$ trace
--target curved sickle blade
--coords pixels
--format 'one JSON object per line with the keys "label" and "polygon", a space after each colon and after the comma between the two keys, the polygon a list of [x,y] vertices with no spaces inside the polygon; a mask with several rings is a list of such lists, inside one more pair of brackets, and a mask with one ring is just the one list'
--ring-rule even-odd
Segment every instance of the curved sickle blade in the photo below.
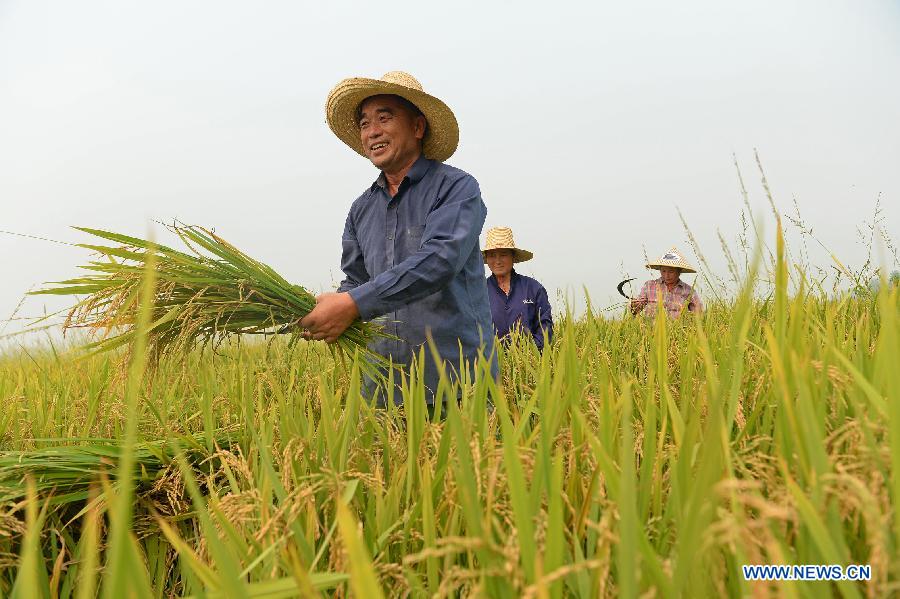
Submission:
{"label": "curved sickle blade", "polygon": [[631,297],[626,294],[623,290],[623,286],[627,283],[633,280],[635,280],[634,278],[630,278],[620,282],[617,286],[617,289],[620,294],[627,299],[632,299]]}

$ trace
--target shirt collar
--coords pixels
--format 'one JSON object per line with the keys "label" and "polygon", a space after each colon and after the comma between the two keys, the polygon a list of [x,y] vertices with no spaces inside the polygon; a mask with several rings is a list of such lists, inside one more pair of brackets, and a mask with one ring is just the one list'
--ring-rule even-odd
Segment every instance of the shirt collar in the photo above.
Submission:
{"label": "shirt collar", "polygon": [[[675,285],[675,288],[682,288],[686,287],[686,283],[682,280],[679,277],[679,279]],[[655,281],[660,285],[665,286],[665,283],[662,277],[660,277]]]}
{"label": "shirt collar", "polygon": [[[415,183],[421,180],[431,167],[434,161],[426,158],[421,153],[408,172],[404,179],[408,179],[411,183]],[[383,170],[372,185],[373,192],[376,187],[383,189],[387,189],[387,181]]]}
{"label": "shirt collar", "polygon": [[[520,276],[513,267],[510,274],[510,295],[514,283]],[[493,283],[493,284],[499,290],[499,285],[497,281],[496,276],[492,273],[488,278],[489,281]]]}
{"label": "shirt collar", "polygon": [[434,161],[426,158],[424,155],[420,155],[407,174],[407,177],[414,182],[421,180],[431,167]]}

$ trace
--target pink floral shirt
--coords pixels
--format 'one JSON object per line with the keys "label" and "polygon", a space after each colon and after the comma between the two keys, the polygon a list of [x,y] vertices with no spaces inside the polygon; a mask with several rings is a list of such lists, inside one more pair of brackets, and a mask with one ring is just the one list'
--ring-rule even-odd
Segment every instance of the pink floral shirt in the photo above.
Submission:
{"label": "pink floral shirt", "polygon": [[672,318],[677,318],[685,308],[690,311],[702,312],[703,305],[699,297],[688,284],[679,280],[671,292],[660,278],[645,282],[636,300],[648,300],[643,310],[645,316],[654,316],[657,309],[656,303],[660,294],[667,314]]}

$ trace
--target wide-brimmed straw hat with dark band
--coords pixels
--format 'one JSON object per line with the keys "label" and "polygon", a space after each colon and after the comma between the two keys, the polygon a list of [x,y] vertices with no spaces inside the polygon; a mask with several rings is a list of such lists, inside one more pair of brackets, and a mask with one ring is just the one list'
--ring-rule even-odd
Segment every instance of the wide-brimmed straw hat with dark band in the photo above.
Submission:
{"label": "wide-brimmed straw hat with dark band", "polygon": [[513,254],[513,262],[517,263],[530,260],[533,256],[533,252],[516,247],[511,228],[507,227],[493,227],[487,231],[485,247],[481,250],[486,263],[485,253],[490,250],[505,249],[511,250]]}
{"label": "wide-brimmed straw hat with dark band", "polygon": [[423,152],[426,158],[444,162],[456,151],[459,140],[459,130],[457,121],[451,109],[439,99],[424,92],[421,83],[410,74],[400,71],[393,71],[383,75],[381,79],[355,78],[344,79],[330,91],[326,104],[326,120],[330,128],[338,138],[362,156],[366,156],[360,137],[360,131],[356,117],[357,109],[365,99],[375,95],[390,94],[400,96],[415,105],[424,115],[428,125],[423,142]]}
{"label": "wide-brimmed straw hat with dark band", "polygon": [[645,266],[649,269],[658,269],[663,266],[668,267],[678,268],[685,273],[696,273],[696,269],[687,262],[680,251],[674,247],[660,257],[658,260],[648,262]]}

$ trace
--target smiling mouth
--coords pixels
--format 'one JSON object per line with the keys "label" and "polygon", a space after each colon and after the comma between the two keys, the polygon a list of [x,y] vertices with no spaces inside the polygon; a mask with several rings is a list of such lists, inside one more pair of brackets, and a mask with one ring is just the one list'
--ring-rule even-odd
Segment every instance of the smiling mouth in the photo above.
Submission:
{"label": "smiling mouth", "polygon": [[372,145],[371,145],[369,149],[373,152],[384,148],[388,145],[387,142],[380,142]]}

